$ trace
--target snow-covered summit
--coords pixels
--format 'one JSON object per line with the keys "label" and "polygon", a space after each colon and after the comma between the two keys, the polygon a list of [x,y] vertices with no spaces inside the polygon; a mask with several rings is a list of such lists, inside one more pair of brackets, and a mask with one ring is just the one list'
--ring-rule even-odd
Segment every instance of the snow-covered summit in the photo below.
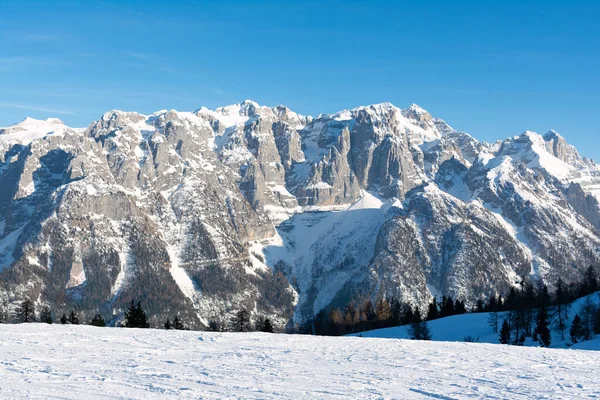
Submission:
{"label": "snow-covered summit", "polygon": [[447,294],[471,304],[480,296],[504,293],[523,279],[538,279],[550,284],[559,273],[567,282],[579,280],[586,266],[600,263],[600,168],[584,159],[557,133],[542,135],[532,132],[489,145],[453,128],[415,104],[403,110],[388,102],[308,118],[281,105],[270,108],[249,100],[210,110],[204,107],[194,112],[162,110],[149,115],[115,110],[106,113],[84,130],[72,130],[58,120],[28,120],[0,131],[0,185],[5,189],[0,196],[0,269],[18,268],[22,273],[4,275],[8,299],[20,298],[26,290],[44,303],[78,308],[80,300],[106,311],[115,324],[132,296],[154,299],[147,310],[158,318],[167,318],[169,310],[181,310],[190,326],[206,327],[210,321],[224,322],[233,305],[242,304],[272,318],[278,326],[301,321],[346,299],[347,295],[395,297],[423,308],[433,294]]}
{"label": "snow-covered summit", "polygon": [[21,122],[4,128],[0,128],[0,142],[9,143],[16,143],[26,145],[37,139],[42,138],[48,135],[56,134],[61,135],[64,130],[68,128],[60,119],[54,118],[50,118],[43,120],[41,120],[28,117]]}

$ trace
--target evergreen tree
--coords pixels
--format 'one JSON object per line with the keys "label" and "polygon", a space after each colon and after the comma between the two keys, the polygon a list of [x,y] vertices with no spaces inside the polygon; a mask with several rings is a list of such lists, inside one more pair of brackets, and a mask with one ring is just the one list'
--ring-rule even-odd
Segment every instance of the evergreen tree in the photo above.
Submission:
{"label": "evergreen tree", "polygon": [[138,302],[136,309],[137,317],[138,315],[139,324],[138,328],[149,328],[149,325],[146,313],[142,306],[140,302]]}
{"label": "evergreen tree", "polygon": [[542,346],[549,347],[551,343],[551,334],[549,328],[549,323],[547,310],[545,307],[541,307],[538,311],[536,320],[535,335]]}
{"label": "evergreen tree", "polygon": [[426,319],[430,321],[430,320],[434,320],[438,318],[439,316],[439,312],[437,302],[435,297],[434,297],[429,305]]}
{"label": "evergreen tree", "polygon": [[418,308],[415,314],[414,321],[410,324],[407,330],[409,338],[413,340],[431,340],[432,336],[428,325],[426,321],[421,319],[419,315]]}
{"label": "evergreen tree", "polygon": [[178,316],[175,316],[173,323],[173,325],[174,329],[179,330],[185,330],[185,326],[184,325]]}
{"label": "evergreen tree", "polygon": [[485,308],[485,306],[484,302],[480,297],[478,300],[477,298],[476,304],[473,311],[479,313],[484,312]]}
{"label": "evergreen tree", "polygon": [[256,327],[255,329],[260,332],[270,333],[274,332],[271,320],[267,317],[261,316],[259,316],[256,321]]}
{"label": "evergreen tree", "polygon": [[520,300],[519,305],[517,309],[521,313],[522,317],[523,334],[526,336],[531,336],[533,331],[534,322],[534,318],[535,314],[534,311],[537,305],[537,296],[532,284],[528,282],[525,285],[525,289],[524,294]]}
{"label": "evergreen tree", "polygon": [[172,324],[170,320],[168,319],[167,319],[164,325],[164,327],[167,331],[168,330],[172,329]]}
{"label": "evergreen tree", "polygon": [[489,300],[487,304],[484,309],[484,311],[491,312],[495,312],[499,311],[499,306],[498,301],[495,295],[491,295]]}
{"label": "evergreen tree", "polygon": [[105,327],[105,321],[102,315],[98,313],[93,318],[90,325],[100,327]]}
{"label": "evergreen tree", "polygon": [[149,323],[148,323],[146,314],[141,305],[141,302],[138,302],[136,306],[133,300],[132,300],[125,314],[124,319],[123,326],[130,328],[149,328]]}
{"label": "evergreen tree", "polygon": [[466,312],[466,308],[465,303],[456,299],[456,300],[454,304],[454,315],[463,314],[467,313]]}
{"label": "evergreen tree", "polygon": [[63,313],[62,317],[60,319],[61,324],[63,324],[63,325],[68,323],[68,319],[65,313]]}
{"label": "evergreen tree", "polygon": [[35,308],[33,303],[29,300],[24,300],[15,310],[15,316],[18,321],[24,323],[35,322]]}
{"label": "evergreen tree", "polygon": [[274,332],[274,328],[273,327],[270,319],[269,318],[265,318],[264,322],[261,329],[261,332],[272,333]]}
{"label": "evergreen tree", "polygon": [[131,302],[124,316],[123,326],[126,327],[132,328],[134,327],[138,327],[139,321],[138,322],[137,309],[133,299]]}
{"label": "evergreen tree", "polygon": [[501,344],[510,344],[511,332],[510,324],[508,320],[509,319],[505,319],[502,324],[499,340]]}
{"label": "evergreen tree", "polygon": [[455,311],[454,308],[454,304],[453,300],[449,297],[443,296],[442,299],[440,309],[439,317],[442,318],[454,315]]}
{"label": "evergreen tree", "polygon": [[242,308],[236,312],[232,317],[230,321],[230,330],[233,332],[246,332],[250,330],[250,312],[245,309],[246,308]]}
{"label": "evergreen tree", "polygon": [[44,323],[51,324],[53,323],[52,314],[50,309],[48,306],[44,306],[46,307],[43,307],[40,313],[40,322]]}
{"label": "evergreen tree", "polygon": [[[220,330],[220,326],[218,322],[214,320],[210,320],[209,323],[209,331],[214,332],[219,332]],[[165,328],[168,329],[166,326],[165,324]],[[170,321],[166,320],[168,321],[170,325]]]}
{"label": "evergreen tree", "polygon": [[551,298],[546,284],[544,284],[541,291],[540,292],[538,298],[538,306],[541,307],[549,307],[551,304]]}
{"label": "evergreen tree", "polygon": [[79,324],[79,319],[76,313],[72,310],[71,309],[69,316],[69,323],[75,325]]}
{"label": "evergreen tree", "polygon": [[396,298],[392,298],[391,302],[390,300],[390,305],[392,317],[392,321],[393,325],[397,325],[401,324],[402,314],[402,306],[401,302],[397,299]]}
{"label": "evergreen tree", "polygon": [[571,340],[573,344],[577,343],[583,339],[585,334],[583,326],[580,318],[578,314],[576,314],[573,320],[571,325],[570,332]]}
{"label": "evergreen tree", "polygon": [[413,322],[414,318],[414,314],[413,310],[411,306],[407,304],[404,304],[404,309],[402,318],[401,323],[402,325],[406,325]]}

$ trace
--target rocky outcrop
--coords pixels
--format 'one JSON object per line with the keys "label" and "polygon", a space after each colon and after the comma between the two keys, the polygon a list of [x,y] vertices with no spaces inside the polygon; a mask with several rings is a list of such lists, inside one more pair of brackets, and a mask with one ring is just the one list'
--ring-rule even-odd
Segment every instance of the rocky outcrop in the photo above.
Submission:
{"label": "rocky outcrop", "polygon": [[307,118],[283,106],[266,107],[247,101],[229,106],[192,112],[162,111],[149,115],[111,110],[85,129],[72,129],[55,119],[40,121],[30,119],[0,131],[0,250],[0,306],[28,297],[59,312],[76,309],[85,319],[100,311],[110,323],[118,324],[130,299],[143,299],[156,327],[176,309],[191,327],[206,327],[211,320],[221,324],[241,305],[273,319],[280,327],[309,318],[328,306],[343,306],[351,298],[393,296],[423,308],[433,295],[447,294],[473,304],[479,297],[502,293],[526,278],[552,283],[560,275],[566,282],[580,279],[586,266],[600,262],[599,206],[600,169],[553,131],[543,136],[531,132],[494,144],[482,143],[414,105],[402,110],[386,103]]}

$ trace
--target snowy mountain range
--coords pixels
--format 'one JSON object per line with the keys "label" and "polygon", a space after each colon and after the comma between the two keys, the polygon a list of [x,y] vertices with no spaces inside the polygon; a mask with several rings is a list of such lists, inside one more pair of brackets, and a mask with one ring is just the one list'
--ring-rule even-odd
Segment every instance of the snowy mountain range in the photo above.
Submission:
{"label": "snowy mountain range", "polygon": [[554,130],[543,135],[529,132],[491,144],[479,141],[415,105],[403,109],[384,103],[313,117],[300,115],[283,106],[267,107],[248,101],[212,110],[202,108],[194,112],[160,111],[150,115],[110,110],[87,128],[70,128],[57,119],[29,120],[0,130],[0,308],[7,310],[25,297],[58,310],[75,309],[89,316],[99,311],[115,323],[130,299],[142,299],[154,325],[178,311],[190,326],[203,327],[211,321],[222,321],[241,306],[272,318],[280,325],[304,321],[328,306],[345,304],[350,298],[392,296],[422,307],[435,295],[449,295],[472,305],[478,297],[505,293],[524,279],[540,280],[552,285],[560,275],[566,282],[581,280],[585,268],[600,261],[600,166],[583,157]]}

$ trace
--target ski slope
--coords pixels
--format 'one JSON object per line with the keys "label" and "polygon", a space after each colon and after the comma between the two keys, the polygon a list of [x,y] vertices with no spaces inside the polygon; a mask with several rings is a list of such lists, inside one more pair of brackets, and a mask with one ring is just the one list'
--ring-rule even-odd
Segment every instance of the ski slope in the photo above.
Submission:
{"label": "ski slope", "polygon": [[[466,337],[470,336],[480,343],[486,343],[499,344],[499,333],[494,333],[488,322],[490,313],[471,313],[442,318],[428,322],[433,341],[464,342]],[[590,297],[598,306],[600,302],[600,291],[576,300],[569,307],[569,319],[566,324],[565,335],[565,341],[553,328],[553,324],[550,325],[552,338],[550,348],[564,348],[570,344],[569,330],[572,319],[579,311],[586,298]],[[350,335],[348,336],[359,336],[369,338],[408,339],[407,325],[387,328],[378,329]],[[578,343],[574,348],[585,350],[600,350],[600,345],[593,340],[588,342]],[[527,338],[524,345],[538,347],[539,343]],[[506,313],[498,313],[499,330]]]}
{"label": "ski slope", "polygon": [[289,398],[432,399],[497,398],[523,399],[538,398],[569,399],[599,396],[600,352],[533,348],[472,343],[430,342],[349,337],[336,338],[293,335],[216,333],[34,324],[0,325],[0,399],[40,398],[85,399],[111,398],[115,399],[216,398]]}

